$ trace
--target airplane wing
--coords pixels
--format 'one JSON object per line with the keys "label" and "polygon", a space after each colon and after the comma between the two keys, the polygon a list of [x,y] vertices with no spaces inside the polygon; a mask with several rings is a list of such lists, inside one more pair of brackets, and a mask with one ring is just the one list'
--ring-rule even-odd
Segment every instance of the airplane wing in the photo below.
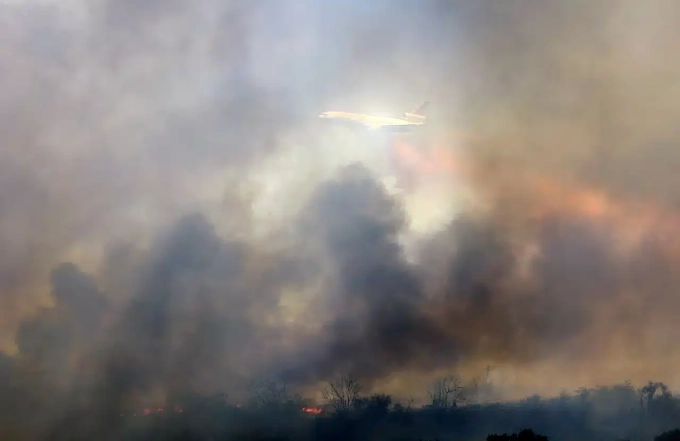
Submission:
{"label": "airplane wing", "polygon": [[375,118],[367,115],[362,119],[361,123],[366,126],[373,129],[407,127],[409,126],[420,125],[420,123],[411,122],[394,118]]}
{"label": "airplane wing", "polygon": [[392,133],[406,133],[411,132],[414,128],[422,125],[422,124],[405,121],[394,121],[396,122],[383,123],[365,124],[370,130],[381,131]]}
{"label": "airplane wing", "polygon": [[384,131],[392,133],[405,133],[409,132],[413,130],[414,126],[420,126],[420,124],[386,124],[388,125],[383,125],[373,128],[373,130]]}

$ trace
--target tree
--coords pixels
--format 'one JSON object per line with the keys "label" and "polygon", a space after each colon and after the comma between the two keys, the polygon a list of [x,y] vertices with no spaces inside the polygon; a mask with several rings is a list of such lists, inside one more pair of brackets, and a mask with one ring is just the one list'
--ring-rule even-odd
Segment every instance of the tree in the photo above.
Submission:
{"label": "tree", "polygon": [[383,394],[373,394],[369,399],[369,405],[370,407],[386,411],[391,407],[393,399],[391,395]]}
{"label": "tree", "polygon": [[328,383],[321,391],[323,399],[338,412],[347,411],[352,409],[359,398],[362,386],[354,376],[350,375],[343,375],[334,381]]}
{"label": "tree", "polygon": [[653,400],[659,391],[659,397],[664,398],[670,398],[671,394],[667,386],[663,383],[659,382],[655,382],[649,381],[648,384],[643,387],[639,390],[640,401],[640,405],[641,409],[645,410],[649,410]]}
{"label": "tree", "polygon": [[509,434],[505,433],[501,435],[495,434],[491,434],[487,436],[487,441],[549,441],[547,436],[534,433],[532,429],[525,429],[516,434]]}
{"label": "tree", "polygon": [[675,429],[673,430],[667,431],[660,434],[654,437],[654,441],[680,441],[680,429]]}
{"label": "tree", "polygon": [[430,397],[432,407],[443,409],[455,408],[465,401],[464,393],[465,391],[462,381],[456,374],[436,380],[433,384],[432,389],[428,393]]}
{"label": "tree", "polygon": [[366,398],[359,398],[355,401],[354,408],[373,416],[383,415],[388,413],[393,402],[392,396],[385,394],[374,394]]}

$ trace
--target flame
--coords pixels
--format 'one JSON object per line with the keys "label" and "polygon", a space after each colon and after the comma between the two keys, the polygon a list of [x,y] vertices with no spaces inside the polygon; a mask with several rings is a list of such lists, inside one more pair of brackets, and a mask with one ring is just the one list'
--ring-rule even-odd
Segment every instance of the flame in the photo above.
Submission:
{"label": "flame", "polygon": [[302,412],[306,413],[315,414],[317,415],[322,413],[322,409],[321,408],[313,407],[303,407],[302,410]]}

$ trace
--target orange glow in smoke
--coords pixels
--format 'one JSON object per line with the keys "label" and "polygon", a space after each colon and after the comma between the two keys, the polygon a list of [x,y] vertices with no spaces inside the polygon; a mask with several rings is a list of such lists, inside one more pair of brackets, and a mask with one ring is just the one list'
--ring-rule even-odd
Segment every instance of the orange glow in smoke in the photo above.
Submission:
{"label": "orange glow in smoke", "polygon": [[[672,261],[680,262],[680,212],[651,201],[616,198],[602,189],[594,188],[548,175],[531,174],[529,170],[517,170],[516,177],[508,184],[516,191],[520,191],[529,205],[519,209],[525,209],[530,219],[539,220],[552,215],[561,214],[572,217],[582,217],[611,227],[624,244],[635,244],[642,239],[654,241]],[[395,138],[392,145],[397,172],[411,182],[435,174],[455,174],[482,183],[488,178],[493,182],[494,177],[475,168],[474,156],[457,155],[446,144],[452,145],[460,139],[429,141],[430,145],[420,146],[408,139]],[[504,190],[500,184],[494,190],[503,195]]]}
{"label": "orange glow in smoke", "polygon": [[593,218],[600,218],[614,216],[622,214],[621,209],[614,201],[607,197],[604,192],[583,187],[571,186],[550,179],[546,177],[536,177],[530,182],[531,186],[535,191],[541,203],[534,213],[534,215],[539,217],[550,212],[561,211],[568,211],[576,213],[582,216]]}
{"label": "orange glow in smoke", "polygon": [[543,178],[536,178],[534,187],[539,197],[540,204],[533,213],[535,217],[540,218],[550,214],[563,213],[567,215],[584,217],[613,229],[622,244],[628,243],[634,244],[643,239],[654,242],[669,261],[680,262],[680,213],[651,201],[617,199],[608,195],[603,191],[580,186],[563,184]]}
{"label": "orange glow in smoke", "polygon": [[[142,416],[146,416],[154,414],[160,414],[164,413],[165,409],[163,407],[159,407],[157,408],[146,408],[142,410],[141,414]],[[183,408],[179,406],[174,406],[174,411],[177,413],[183,413]],[[138,413],[134,413],[135,417]]]}
{"label": "orange glow in smoke", "polygon": [[401,168],[407,168],[416,173],[424,175],[428,175],[438,173],[455,173],[458,169],[456,159],[450,151],[440,146],[436,146],[432,149],[421,149],[407,141],[400,139],[395,139],[393,142],[394,153]]}

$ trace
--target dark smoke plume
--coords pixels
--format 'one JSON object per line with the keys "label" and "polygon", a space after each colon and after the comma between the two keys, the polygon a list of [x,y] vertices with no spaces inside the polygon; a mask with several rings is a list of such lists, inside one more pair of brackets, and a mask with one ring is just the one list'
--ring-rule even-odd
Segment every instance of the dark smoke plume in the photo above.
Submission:
{"label": "dark smoke plume", "polygon": [[[350,371],[372,387],[444,371],[471,372],[491,362],[507,376],[506,396],[557,391],[582,385],[659,378],[676,387],[678,286],[678,132],[678,6],[671,2],[595,1],[421,2],[149,2],[68,0],[61,2],[4,2],[0,7],[0,290],[0,409],[16,409],[21,418],[9,422],[33,429],[38,440],[70,426],[78,412],[92,412],[91,424],[117,428],[119,414],[144,402],[224,390],[241,400],[253,376],[279,376],[302,388]],[[422,136],[393,140],[345,133],[316,125],[315,114],[330,109],[365,111],[408,110],[424,99],[433,101],[431,126]],[[385,182],[396,171],[418,176],[419,185],[398,196]],[[390,392],[418,396],[423,386],[405,383]],[[444,222],[432,220],[439,206],[451,207]],[[400,167],[385,165],[382,157],[392,157]]]}

